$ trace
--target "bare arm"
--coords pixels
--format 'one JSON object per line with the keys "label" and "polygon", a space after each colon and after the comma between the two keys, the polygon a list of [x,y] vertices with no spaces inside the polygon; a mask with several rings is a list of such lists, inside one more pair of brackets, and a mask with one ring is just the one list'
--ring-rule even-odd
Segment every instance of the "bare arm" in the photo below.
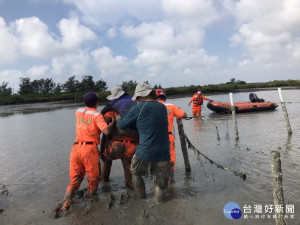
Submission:
{"label": "bare arm", "polygon": [[108,127],[103,130],[102,132],[106,135],[110,135],[113,129],[114,124],[115,126],[115,120],[113,116],[112,119],[111,117],[112,121],[113,122],[109,123]]}

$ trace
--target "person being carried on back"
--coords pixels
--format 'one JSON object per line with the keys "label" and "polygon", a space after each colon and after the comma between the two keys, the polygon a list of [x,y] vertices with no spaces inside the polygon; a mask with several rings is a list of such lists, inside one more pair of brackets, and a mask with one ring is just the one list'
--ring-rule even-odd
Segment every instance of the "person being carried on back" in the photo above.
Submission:
{"label": "person being carried on back", "polygon": [[[112,161],[117,159],[121,159],[124,171],[125,180],[125,184],[132,189],[134,188],[132,181],[132,176],[130,171],[130,167],[132,158],[137,146],[138,142],[138,133],[136,129],[131,129],[121,130],[115,125],[113,128],[111,135],[104,135],[102,138],[102,144],[100,149],[101,167],[101,174],[100,179],[101,183],[105,183],[109,181],[110,171],[111,171]],[[103,108],[101,112],[104,116],[105,121],[109,123],[118,115],[125,116],[128,112],[132,106],[136,105],[136,102],[131,99],[133,96],[128,94],[119,86],[112,87],[111,94],[106,98],[111,101]]]}
{"label": "person being carried on back", "polygon": [[175,161],[176,161],[175,144],[175,139],[173,129],[173,125],[174,117],[179,118],[185,118],[187,117],[186,112],[175,105],[174,104],[166,103],[166,96],[165,92],[161,89],[156,89],[156,91],[157,101],[163,104],[167,107],[168,125],[168,129],[170,145],[170,159],[171,167],[169,180],[169,184],[173,183],[174,181]]}

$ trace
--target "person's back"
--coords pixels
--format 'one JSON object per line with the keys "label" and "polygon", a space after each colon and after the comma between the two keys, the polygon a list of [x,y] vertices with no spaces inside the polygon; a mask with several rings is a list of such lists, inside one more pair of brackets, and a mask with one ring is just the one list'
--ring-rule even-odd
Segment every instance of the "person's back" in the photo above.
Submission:
{"label": "person's back", "polygon": [[118,125],[121,129],[125,129],[135,124],[139,133],[139,144],[133,157],[130,170],[132,174],[133,181],[135,189],[139,194],[141,198],[146,198],[145,188],[145,184],[142,176],[146,176],[150,173],[153,179],[155,185],[154,190],[154,201],[157,203],[164,201],[166,196],[166,189],[168,185],[168,179],[170,171],[169,135],[168,130],[167,110],[165,106],[155,100],[156,96],[154,91],[148,86],[150,85],[143,83],[145,84],[138,84],[135,90],[135,93],[132,99],[138,102],[138,104],[131,108],[127,115],[118,121]]}
{"label": "person's back", "polygon": [[101,131],[97,125],[98,124],[103,123],[103,118],[99,112],[94,108],[90,107],[86,107],[84,108],[79,108],[76,112],[75,114],[76,118],[76,137],[75,141],[78,142],[83,142],[81,141],[90,142],[94,142],[99,145],[99,138]]}
{"label": "person's back", "polygon": [[82,181],[87,173],[88,187],[85,195],[90,197],[96,194],[98,186],[99,176],[99,154],[97,144],[101,143],[99,137],[101,132],[107,135],[110,134],[114,121],[108,125],[101,114],[97,111],[98,97],[96,93],[88,92],[83,96],[84,103],[87,107],[78,109],[75,114],[76,118],[76,137],[70,155],[70,171],[69,173],[70,181],[66,191],[63,204],[58,212],[62,212],[68,209],[73,201]]}
{"label": "person's back", "polygon": [[118,114],[122,116],[125,116],[128,112],[132,106],[136,105],[136,102],[131,99],[132,97],[132,95],[125,93],[122,96],[117,99],[114,99],[109,102],[108,105],[110,105],[117,113]]}
{"label": "person's back", "polygon": [[136,155],[141,159],[151,161],[160,161],[169,160],[169,153],[168,128],[167,111],[165,106],[155,101],[147,101],[141,103],[136,106],[138,112],[138,117],[136,123],[137,128],[140,136],[139,143],[136,151]]}

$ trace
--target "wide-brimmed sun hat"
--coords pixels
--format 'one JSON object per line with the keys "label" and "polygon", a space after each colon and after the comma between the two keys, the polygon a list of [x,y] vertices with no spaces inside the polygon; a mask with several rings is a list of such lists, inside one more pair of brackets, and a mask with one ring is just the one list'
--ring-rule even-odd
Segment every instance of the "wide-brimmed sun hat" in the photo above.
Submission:
{"label": "wide-brimmed sun hat", "polygon": [[107,96],[107,99],[110,100],[116,99],[120,97],[125,93],[121,87],[120,86],[117,86],[113,87],[111,91],[111,95]]}
{"label": "wide-brimmed sun hat", "polygon": [[97,103],[98,99],[98,95],[96,93],[92,92],[89,92],[85,94],[83,98],[83,101],[86,106],[91,107],[95,105]]}
{"label": "wide-brimmed sun hat", "polygon": [[148,84],[144,83],[140,84],[139,83],[136,87],[135,92],[132,98],[132,100],[134,100],[135,101],[137,97],[145,97],[149,95],[152,90]]}

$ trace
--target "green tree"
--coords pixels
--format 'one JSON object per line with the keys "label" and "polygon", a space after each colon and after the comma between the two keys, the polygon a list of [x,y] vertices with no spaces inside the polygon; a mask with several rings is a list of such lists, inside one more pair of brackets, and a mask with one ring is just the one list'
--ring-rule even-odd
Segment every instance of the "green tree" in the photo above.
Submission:
{"label": "green tree", "polygon": [[67,92],[71,93],[78,92],[79,90],[79,84],[78,80],[75,80],[75,76],[70,76],[72,77],[69,77],[67,81],[63,84],[63,89]]}
{"label": "green tree", "polygon": [[23,78],[21,76],[20,80],[19,89],[19,93],[20,95],[33,93],[34,92],[33,87],[32,85],[29,77]]}
{"label": "green tree", "polygon": [[0,87],[0,96],[10,96],[12,93],[12,88],[8,87],[6,86],[8,86],[8,82],[2,82],[2,85]]}
{"label": "green tree", "polygon": [[158,84],[154,85],[153,89],[162,89],[161,85],[159,84],[160,85],[156,85]]}
{"label": "green tree", "polygon": [[48,79],[50,78],[47,78],[43,80],[41,91],[43,93],[53,93],[54,91],[54,87],[55,89],[56,85],[52,79],[53,78]]}
{"label": "green tree", "polygon": [[94,91],[95,89],[95,82],[93,80],[93,76],[87,75],[86,75],[82,77],[82,80],[80,84],[79,82],[79,91],[81,92]]}
{"label": "green tree", "polygon": [[63,88],[61,84],[59,83],[56,85],[55,86],[53,89],[53,93],[61,93]]}
{"label": "green tree", "polygon": [[120,85],[125,92],[127,92],[135,90],[136,86],[137,86],[137,82],[132,80],[128,81],[122,81],[122,85]]}
{"label": "green tree", "polygon": [[33,90],[33,93],[41,93],[41,82],[43,82],[43,79],[39,79],[41,80],[34,80],[31,82],[30,83]]}
{"label": "green tree", "polygon": [[95,85],[95,91],[99,92],[104,91],[108,90],[107,89],[106,82],[103,80],[101,79],[97,81]]}

